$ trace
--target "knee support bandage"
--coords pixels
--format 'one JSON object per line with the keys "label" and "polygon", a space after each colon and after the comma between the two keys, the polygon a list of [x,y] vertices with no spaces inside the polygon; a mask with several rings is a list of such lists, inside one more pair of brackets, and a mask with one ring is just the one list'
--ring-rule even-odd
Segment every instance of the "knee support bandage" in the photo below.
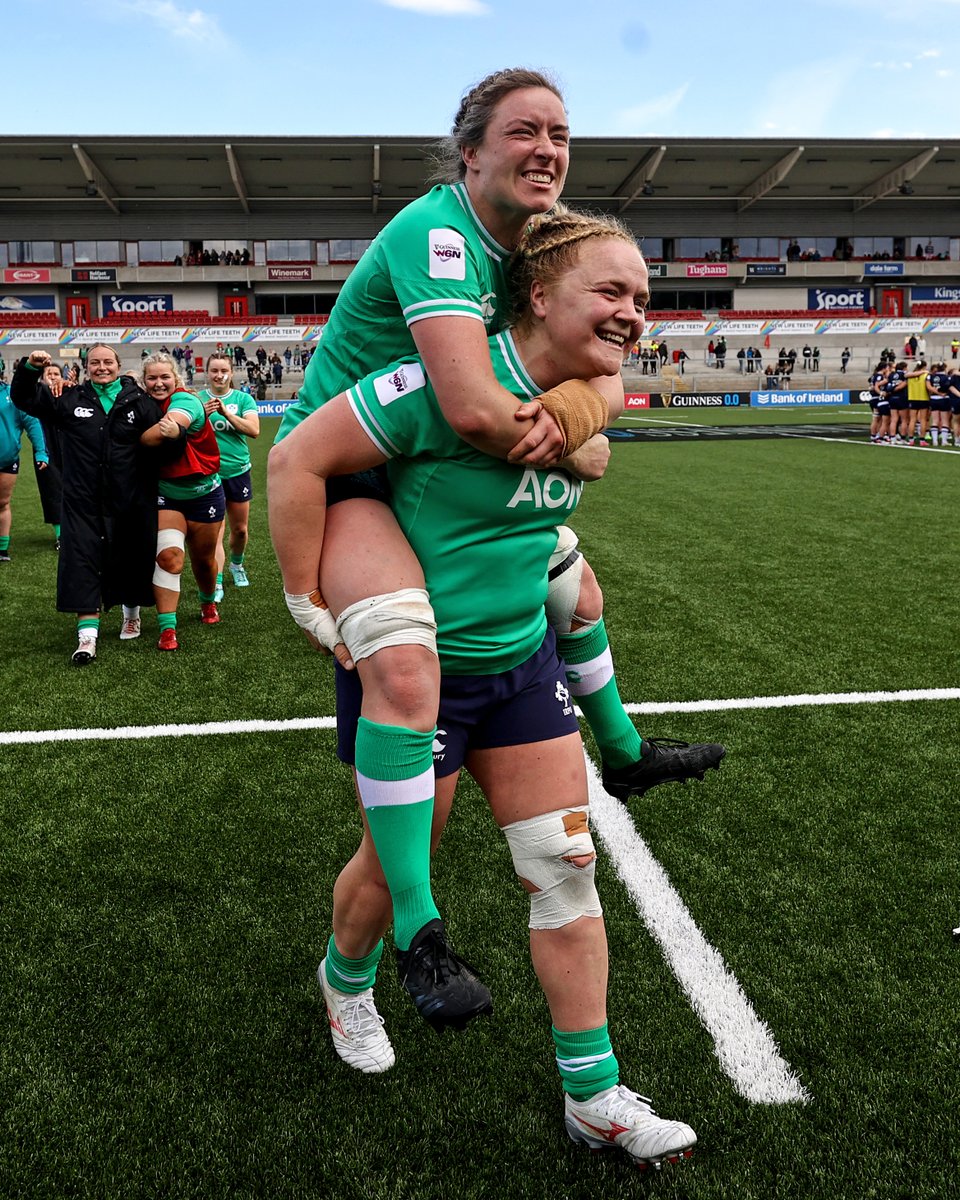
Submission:
{"label": "knee support bandage", "polygon": [[436,622],[427,592],[422,589],[411,588],[363,599],[345,608],[337,622],[338,633],[355,662],[367,658],[385,647],[400,645],[422,645],[436,655]]}
{"label": "knee support bandage", "polygon": [[[503,830],[509,845],[517,875],[539,890],[530,895],[530,929],[558,929],[584,916],[601,917],[602,909],[595,885],[595,851],[588,825],[589,808],[564,809],[506,825]],[[570,860],[589,855],[594,856],[588,864],[580,867]]]}
{"label": "knee support bandage", "polygon": [[[157,556],[165,549],[175,548],[183,552],[185,548],[185,535],[182,531],[172,528],[158,530],[157,545]],[[178,593],[181,589],[180,573],[174,574],[165,570],[157,563],[155,567],[153,578],[153,584]]]}

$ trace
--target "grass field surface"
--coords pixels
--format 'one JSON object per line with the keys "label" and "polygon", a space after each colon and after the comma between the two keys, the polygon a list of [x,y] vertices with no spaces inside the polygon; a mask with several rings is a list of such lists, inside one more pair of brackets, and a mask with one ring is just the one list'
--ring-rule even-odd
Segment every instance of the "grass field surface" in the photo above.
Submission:
{"label": "grass field surface", "polygon": [[[386,1076],[364,1077],[341,1064],[330,1044],[315,972],[329,933],[331,885],[359,836],[349,777],[333,755],[331,666],[311,651],[286,614],[265,522],[265,457],[276,423],[266,419],[255,457],[249,589],[227,589],[221,626],[203,627],[185,575],[178,654],[157,653],[155,614],[145,611],[143,638],[120,644],[118,612],[102,620],[98,661],[72,669],[73,621],[53,611],[56,558],[28,464],[15,489],[12,564],[0,566],[3,690],[0,751],[0,1195],[7,1197],[545,1198],[651,1195],[707,1200],[826,1197],[935,1200],[955,1194],[960,1118],[959,950],[949,933],[960,921],[956,613],[958,465],[952,456],[809,437],[616,443],[607,479],[587,489],[574,526],[602,583],[621,692],[643,734],[725,742],[724,768],[699,784],[660,787],[625,809],[597,791],[595,821],[611,957],[609,1016],[624,1082],[697,1130],[700,1145],[690,1164],[644,1177],[617,1154],[592,1156],[567,1140],[546,1010],[526,954],[526,902],[480,793],[465,779],[435,867],[436,890],[456,944],[473,960],[494,994],[495,1018],[441,1038],[420,1022],[397,982],[388,945],[376,991],[399,1061]],[[854,409],[765,413],[692,410],[638,414],[664,423],[863,423]]]}

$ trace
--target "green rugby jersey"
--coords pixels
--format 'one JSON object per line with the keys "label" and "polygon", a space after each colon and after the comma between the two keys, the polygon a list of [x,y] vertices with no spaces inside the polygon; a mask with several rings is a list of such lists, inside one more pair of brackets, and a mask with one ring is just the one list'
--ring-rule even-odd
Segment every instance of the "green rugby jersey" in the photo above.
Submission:
{"label": "green rugby jersey", "polygon": [[[209,415],[210,423],[215,433],[220,452],[220,479],[231,479],[250,469],[251,461],[248,438],[233,427],[223,414],[215,411]],[[233,414],[242,417],[258,412],[256,402],[252,396],[245,392],[234,389],[221,399],[223,406]],[[198,392],[201,404],[215,397],[206,388]]]}
{"label": "green rugby jersey", "polygon": [[[547,560],[556,547],[557,529],[577,506],[583,484],[565,472],[509,464],[477,451],[461,440],[446,422],[419,359],[413,358],[367,376],[348,391],[349,405],[370,438],[388,459],[394,513],[423,567],[438,626],[438,646],[442,670],[454,674],[492,674],[512,669],[536,651],[546,634]],[[497,381],[523,401],[542,392],[524,368],[509,331],[490,339],[491,359]]]}
{"label": "green rugby jersey", "polygon": [[321,405],[379,367],[417,353],[410,328],[416,321],[442,316],[458,316],[482,320],[488,333],[497,332],[504,325],[507,296],[505,268],[511,252],[496,242],[478,220],[464,184],[440,185],[402,210],[384,228],[351,273],[340,292],[317,349],[309,363],[297,402],[286,410],[277,437],[278,441]]}

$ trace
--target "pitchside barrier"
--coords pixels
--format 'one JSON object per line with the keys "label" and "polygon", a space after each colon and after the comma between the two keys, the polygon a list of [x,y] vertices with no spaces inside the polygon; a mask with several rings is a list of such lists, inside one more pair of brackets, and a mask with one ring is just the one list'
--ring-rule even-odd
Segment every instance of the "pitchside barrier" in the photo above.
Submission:
{"label": "pitchside barrier", "polygon": [[673,393],[629,392],[625,394],[625,412],[656,408],[723,408],[758,407],[763,408],[817,406],[832,406],[866,402],[869,395],[863,391],[823,389],[817,390],[730,392],[691,392]]}

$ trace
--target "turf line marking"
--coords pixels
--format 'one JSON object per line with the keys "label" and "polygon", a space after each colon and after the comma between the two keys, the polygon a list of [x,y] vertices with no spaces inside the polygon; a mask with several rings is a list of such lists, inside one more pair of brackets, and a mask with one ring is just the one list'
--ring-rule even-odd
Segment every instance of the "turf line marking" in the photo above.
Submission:
{"label": "turf line marking", "polygon": [[153,738],[201,736],[244,733],[277,732],[292,730],[333,729],[337,726],[334,716],[280,720],[243,720],[189,724],[174,724],[104,728],[0,732],[0,744],[33,744],[55,742],[126,740],[139,740]]}
{"label": "turf line marking", "polygon": [[780,1055],[770,1028],[760,1019],[718,951],[705,938],[664,871],[638,833],[627,808],[604,791],[595,764],[586,756],[592,824],[645,924],[659,946],[699,1019],[712,1037],[720,1065],[743,1098],[756,1103],[779,1104],[810,1101],[810,1096],[792,1069]]}
{"label": "turf line marking", "polygon": [[[119,740],[140,740],[152,738],[331,729],[336,727],[335,717],[314,717],[280,720],[256,719],[212,722],[83,729],[79,728],[27,731],[0,731],[0,745]],[[687,713],[810,706],[953,700],[960,699],[960,688],[789,695],[697,701],[628,703],[623,706],[631,714]]]}
{"label": "turf line marking", "polygon": [[679,712],[691,713],[745,709],[762,709],[853,704],[869,704],[953,700],[960,699],[960,687],[910,690],[788,695],[679,702],[650,702],[624,704],[625,711],[632,714],[653,714]]}
{"label": "turf line marking", "polygon": [[[873,446],[877,444],[859,439],[849,438],[826,437],[818,435],[789,433],[785,433],[781,436],[801,439],[869,446]],[[890,449],[924,451],[928,453],[943,453],[952,454],[956,453],[955,449],[930,446],[913,446],[894,443],[883,446]]]}

